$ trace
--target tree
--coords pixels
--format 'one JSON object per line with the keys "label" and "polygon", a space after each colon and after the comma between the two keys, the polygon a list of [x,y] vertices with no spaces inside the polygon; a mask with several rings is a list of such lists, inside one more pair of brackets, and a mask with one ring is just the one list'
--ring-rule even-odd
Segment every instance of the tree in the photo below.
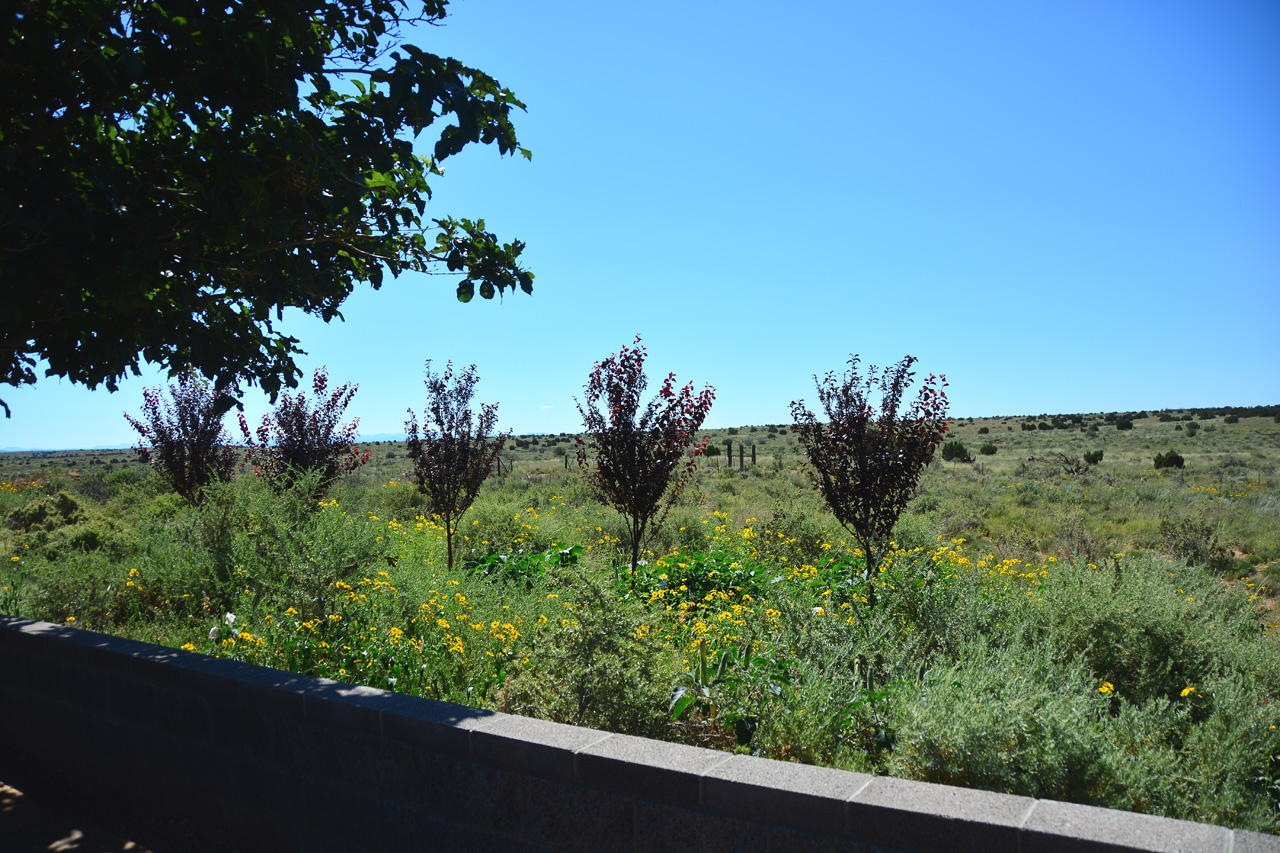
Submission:
{"label": "tree", "polygon": [[145,389],[142,416],[138,420],[126,413],[125,418],[142,437],[136,451],[144,463],[152,464],[182,497],[192,504],[199,503],[202,488],[210,482],[227,480],[233,475],[239,454],[229,443],[223,425],[224,410],[219,403],[228,394],[185,372],[179,376],[177,385],[169,386],[169,400],[165,401],[160,388]]}
{"label": "tree", "polygon": [[708,385],[695,396],[692,382],[675,392],[675,373],[668,374],[656,397],[640,413],[640,398],[648,383],[642,367],[647,354],[638,335],[632,348],[622,347],[620,352],[595,365],[585,388],[586,404],[576,401],[588,440],[576,438],[578,462],[596,496],[619,512],[628,524],[631,551],[630,576],[633,591],[641,543],[651,522],[659,526],[690,476],[697,456],[706,449],[706,437],[695,444],[695,435],[714,402],[714,388]]}
{"label": "tree", "polygon": [[326,368],[320,367],[313,373],[314,409],[303,391],[282,393],[273,412],[265,415],[256,431],[256,441],[243,413],[239,414],[240,426],[257,473],[265,479],[277,493],[287,490],[309,475],[316,476],[315,487],[322,492],[343,474],[367,462],[371,454],[354,446],[359,419],[340,426],[345,409],[358,389],[356,385],[345,384],[326,395],[328,380]]}
{"label": "tree", "polygon": [[453,538],[462,517],[474,501],[485,479],[490,475],[506,440],[512,433],[496,433],[498,404],[484,404],[477,419],[469,407],[478,379],[474,364],[454,377],[452,362],[448,362],[444,374],[434,374],[427,360],[425,383],[429,398],[421,431],[412,409],[406,425],[408,452],[414,463],[412,475],[419,492],[426,497],[432,512],[443,520],[446,530],[447,566],[451,571],[454,559]]}
{"label": "tree", "polygon": [[[790,404],[797,434],[809,457],[811,478],[839,523],[858,541],[865,559],[864,576],[869,607],[876,604],[875,573],[895,523],[913,495],[918,480],[947,431],[946,379],[929,374],[911,407],[900,415],[899,408],[915,374],[910,369],[917,359],[909,355],[882,373],[872,365],[864,377],[859,375],[859,356],[850,357],[848,370],[838,382],[833,371],[822,380],[814,379],[827,422],[820,422],[801,400]],[[872,396],[879,391],[879,415],[872,408]]]}
{"label": "tree", "polygon": [[[400,25],[439,23],[449,0],[283,0],[217,4],[180,0],[16,0],[5,5],[0,60],[7,84],[0,89],[0,272],[5,308],[0,314],[0,384],[34,384],[38,359],[47,360],[45,374],[111,390],[142,361],[202,373],[220,387],[257,383],[274,398],[283,385],[297,386],[299,341],[273,328],[288,307],[330,320],[358,283],[380,287],[385,274],[439,269],[461,274],[458,299],[531,289],[533,275],[517,265],[523,242],[500,243],[481,220],[423,217],[431,179],[442,174],[440,163],[471,143],[496,144],[501,154],[522,153],[509,114],[524,104],[487,74],[401,41]],[[431,126],[442,126],[427,157],[414,154],[414,139]]]}

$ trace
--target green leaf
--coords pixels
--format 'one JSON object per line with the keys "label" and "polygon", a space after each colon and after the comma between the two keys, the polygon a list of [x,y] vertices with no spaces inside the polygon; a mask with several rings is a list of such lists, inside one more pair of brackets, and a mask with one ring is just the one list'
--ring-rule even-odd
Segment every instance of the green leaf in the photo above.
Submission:
{"label": "green leaf", "polygon": [[669,719],[673,721],[678,720],[698,699],[698,695],[684,686],[676,686],[672,691],[669,706]]}

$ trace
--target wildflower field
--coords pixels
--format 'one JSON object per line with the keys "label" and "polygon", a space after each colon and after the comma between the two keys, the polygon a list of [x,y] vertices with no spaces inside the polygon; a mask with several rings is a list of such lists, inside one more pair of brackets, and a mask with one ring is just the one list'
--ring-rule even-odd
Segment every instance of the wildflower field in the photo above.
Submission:
{"label": "wildflower field", "polygon": [[[1179,421],[1139,418],[1124,432],[1097,416],[1063,428],[1024,428],[1021,419],[960,421],[949,435],[984,453],[971,463],[933,462],[895,532],[895,549],[879,568],[877,607],[868,607],[859,579],[863,558],[808,484],[792,434],[778,426],[709,431],[713,444],[734,440],[734,456],[703,460],[695,480],[647,547],[635,577],[630,576],[625,529],[616,512],[591,501],[579,473],[564,468],[563,437],[522,437],[463,520],[457,568],[446,570],[444,531],[402,476],[403,444],[376,444],[372,463],[314,500],[306,489],[276,495],[251,473],[208,487],[202,505],[192,508],[142,467],[118,461],[88,466],[81,455],[0,454],[0,610],[256,663],[487,708],[763,756],[1150,813],[1269,832],[1280,831],[1280,629],[1273,610],[1280,583],[1280,428],[1270,418],[1204,419],[1192,438]],[[1154,470],[1151,458],[1176,448],[1186,467]],[[1072,457],[1100,449],[1102,462],[1072,471]],[[739,446],[755,448],[757,464],[738,463]]]}

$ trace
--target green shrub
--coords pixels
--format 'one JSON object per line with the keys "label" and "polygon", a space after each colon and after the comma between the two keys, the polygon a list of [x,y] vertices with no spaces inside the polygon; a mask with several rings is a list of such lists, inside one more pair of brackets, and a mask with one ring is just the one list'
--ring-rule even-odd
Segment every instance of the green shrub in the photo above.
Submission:
{"label": "green shrub", "polygon": [[1170,450],[1163,454],[1157,454],[1154,458],[1154,466],[1157,470],[1170,467],[1181,469],[1185,467],[1185,459],[1174,450]]}
{"label": "green shrub", "polygon": [[1118,417],[1115,422],[1116,428],[1119,430],[1131,430],[1133,427],[1133,420],[1125,415],[1124,417]]}
{"label": "green shrub", "polygon": [[8,525],[18,531],[17,542],[23,549],[51,561],[56,561],[75,551],[86,552],[104,549],[117,559],[129,552],[132,547],[128,535],[131,531],[96,507],[85,504],[64,489],[53,495],[37,498],[12,511],[7,518]]}
{"label": "green shrub", "polygon": [[1195,422],[1187,423],[1186,430],[1187,436],[1190,438],[1195,436],[1200,428],[1199,424]]}
{"label": "green shrub", "polygon": [[1239,422],[1239,417],[1235,415],[1227,415],[1224,419],[1224,424],[1235,424]]}
{"label": "green shrub", "polygon": [[1075,802],[1109,804],[1117,792],[1114,768],[1120,757],[1102,735],[1099,724],[1106,711],[1106,703],[1079,664],[1064,669],[1048,646],[1018,646],[995,648],[979,635],[962,649],[957,664],[931,672],[912,696],[903,698],[894,717],[895,746],[887,761],[890,775],[936,783]]}
{"label": "green shrub", "polygon": [[978,433],[981,434],[989,434],[990,431],[988,427],[984,426],[979,428]]}
{"label": "green shrub", "polygon": [[1175,558],[1184,559],[1193,564],[1204,566],[1216,572],[1225,572],[1235,567],[1235,561],[1229,549],[1220,544],[1215,527],[1204,520],[1187,518],[1179,519],[1165,517],[1160,520],[1159,531],[1161,548]]}
{"label": "green shrub", "polygon": [[1099,450],[1089,451],[1084,453],[1084,461],[1090,465],[1098,465],[1103,459],[1105,451]]}
{"label": "green shrub", "polygon": [[621,606],[616,597],[579,573],[557,572],[553,584],[569,605],[562,619],[552,621],[550,630],[539,641],[521,670],[505,684],[497,699],[500,710],[554,721],[657,738],[665,733],[668,701],[676,670],[664,648],[642,627],[636,611]]}
{"label": "green shrub", "polygon": [[942,449],[942,459],[945,461],[952,461],[966,463],[974,462],[973,458],[964,446],[962,442],[958,440],[953,440],[945,443]]}
{"label": "green shrub", "polygon": [[1021,431],[1036,431],[1037,427],[1034,423],[1026,422],[1021,422]]}
{"label": "green shrub", "polygon": [[985,455],[995,455],[998,451],[996,445],[988,443],[981,446],[979,450],[980,454]]}
{"label": "green shrub", "polygon": [[1046,422],[1042,421],[1037,425],[1037,429],[1041,431],[1050,431],[1054,428],[1052,425]]}

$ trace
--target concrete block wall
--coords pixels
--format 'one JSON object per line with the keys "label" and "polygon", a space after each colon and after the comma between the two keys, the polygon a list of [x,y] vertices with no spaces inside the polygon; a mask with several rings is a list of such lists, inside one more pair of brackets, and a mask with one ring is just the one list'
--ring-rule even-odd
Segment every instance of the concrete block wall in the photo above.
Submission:
{"label": "concrete block wall", "polygon": [[149,844],[181,850],[359,850],[646,851],[664,849],[794,851],[1222,851],[1280,851],[1280,837],[1123,812],[771,761],[473,709],[244,664],[45,623],[0,616],[0,778],[17,787],[65,799],[151,832]]}

